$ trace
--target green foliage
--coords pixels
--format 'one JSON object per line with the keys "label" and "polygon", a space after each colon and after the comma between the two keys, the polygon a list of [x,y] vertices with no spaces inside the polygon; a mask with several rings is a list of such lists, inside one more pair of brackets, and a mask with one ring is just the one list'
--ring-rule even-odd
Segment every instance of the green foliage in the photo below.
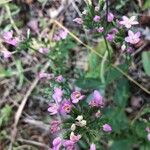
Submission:
{"label": "green foliage", "polygon": [[115,90],[116,88],[114,96],[114,100],[117,104],[118,106],[122,107],[122,108],[126,106],[128,98],[129,98],[130,94],[130,90],[128,80],[124,78],[119,79],[116,83]]}
{"label": "green foliage", "polygon": [[0,111],[0,127],[2,127],[2,126],[7,124],[10,118],[12,111],[12,107],[6,104]]}
{"label": "green foliage", "polygon": [[[106,116],[107,118],[108,116],[109,121],[112,126],[114,132],[120,134],[122,133],[121,130],[124,131],[128,129],[128,119],[124,111],[125,110],[118,107],[113,107],[115,108],[107,108],[104,112],[104,113]],[[122,134],[121,136],[123,136]]]}
{"label": "green foliage", "polygon": [[144,10],[150,8],[150,0],[145,0],[145,2],[143,8]]}
{"label": "green foliage", "polygon": [[97,79],[91,78],[81,78],[77,80],[76,80],[75,84],[79,87],[83,89],[96,89],[100,87],[101,85],[101,81]]}
{"label": "green foliage", "polygon": [[150,53],[148,50],[147,52],[143,52],[142,55],[142,61],[144,69],[146,73],[146,74],[150,76]]}
{"label": "green foliage", "polygon": [[114,140],[112,145],[110,149],[111,150],[132,150],[132,139],[119,139],[115,141]]}
{"label": "green foliage", "polygon": [[[106,44],[105,40],[102,40],[102,38],[95,49],[96,52],[100,54],[103,58],[101,58],[96,54],[94,52],[90,52],[88,61],[89,59],[88,64],[89,67],[87,72],[86,77],[91,78],[100,78],[100,75],[102,72],[104,77],[104,73],[107,68],[108,59],[106,57],[107,61],[106,59],[104,66],[102,65],[101,64],[104,57],[103,57],[105,53],[107,50],[107,45],[110,51],[110,54],[109,55],[113,54],[112,53],[112,49],[110,45],[108,44]],[[101,68],[102,66],[103,68],[103,69]]]}
{"label": "green foliage", "polygon": [[[118,79],[123,76],[121,73],[114,68],[111,67],[107,70],[106,75],[106,83],[107,85],[110,84]],[[118,69],[119,68],[125,72],[127,72],[128,68],[128,65],[126,64],[120,64],[122,65],[118,65]]]}

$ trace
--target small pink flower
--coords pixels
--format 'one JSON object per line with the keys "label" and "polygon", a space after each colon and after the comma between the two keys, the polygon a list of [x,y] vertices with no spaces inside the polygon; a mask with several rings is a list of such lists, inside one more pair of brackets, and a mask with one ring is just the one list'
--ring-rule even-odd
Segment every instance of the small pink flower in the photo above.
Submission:
{"label": "small pink flower", "polygon": [[140,38],[138,38],[142,35],[140,34],[142,33],[138,32],[134,34],[130,29],[128,32],[128,35],[125,39],[125,41],[131,44],[137,44],[140,40]]}
{"label": "small pink flower", "polygon": [[58,113],[59,106],[58,105],[54,103],[50,103],[49,105],[48,112],[51,114],[49,115],[54,115]]}
{"label": "small pink flower", "polygon": [[6,50],[7,51],[2,51],[3,55],[4,58],[7,59],[11,57],[12,55],[12,53]]}
{"label": "small pink flower", "polygon": [[66,30],[60,30],[59,32],[59,36],[61,39],[65,39],[67,37],[68,33]]}
{"label": "small pink flower", "polygon": [[108,124],[104,124],[103,127],[103,131],[107,132],[111,132],[112,131],[112,127]]}
{"label": "small pink flower", "polygon": [[79,141],[81,137],[81,135],[77,134],[79,135],[75,135],[74,132],[71,132],[70,136],[70,140],[74,142],[75,143]]}
{"label": "small pink flower", "polygon": [[5,42],[16,47],[18,45],[19,39],[17,38],[12,38],[14,39],[6,40]]}
{"label": "small pink flower", "polygon": [[103,27],[99,27],[97,30],[97,32],[101,33],[105,30],[104,29]]}
{"label": "small pink flower", "polygon": [[64,79],[62,75],[60,75],[56,77],[56,81],[59,83],[63,82]]}
{"label": "small pink flower", "polygon": [[118,33],[118,29],[114,28],[112,28],[110,32],[113,34],[117,34]]}
{"label": "small pink flower", "polygon": [[75,144],[73,141],[69,140],[65,140],[63,144],[63,145],[66,149],[67,150],[74,150]]}
{"label": "small pink flower", "polygon": [[53,99],[57,102],[55,103],[60,103],[62,100],[63,92],[61,88],[55,88],[54,90],[54,94],[52,95]]}
{"label": "small pink flower", "polygon": [[52,120],[50,124],[50,131],[52,134],[58,132],[60,129],[60,122],[57,120]]}
{"label": "small pink flower", "polygon": [[132,53],[133,52],[133,48],[132,47],[128,47],[127,50],[128,53]]}
{"label": "small pink flower", "polygon": [[82,18],[75,18],[73,21],[81,25],[82,23],[83,25],[83,21]]}
{"label": "small pink flower", "polygon": [[148,133],[147,138],[149,142],[150,140],[150,133]]}
{"label": "small pink flower", "polygon": [[115,34],[107,34],[106,39],[110,42],[112,42],[115,38]]}
{"label": "small pink flower", "polygon": [[61,39],[59,35],[55,34],[53,38],[54,41],[60,41]]}
{"label": "small pink flower", "polygon": [[101,16],[96,15],[93,19],[94,22],[99,22],[101,18],[99,17]]}
{"label": "small pink flower", "polygon": [[61,112],[64,113],[70,113],[72,108],[72,105],[70,101],[68,100],[66,100],[62,102],[61,108]]}
{"label": "small pink flower", "polygon": [[107,21],[110,22],[112,22],[114,19],[114,15],[110,12],[109,12],[107,17]]}
{"label": "small pink flower", "polygon": [[96,150],[96,146],[93,142],[90,146],[90,150]]}
{"label": "small pink flower", "polygon": [[49,51],[49,49],[47,48],[40,48],[38,51],[43,54],[47,54]]}
{"label": "small pink flower", "polygon": [[90,106],[93,107],[99,107],[103,105],[103,98],[99,92],[100,91],[95,90],[93,94],[93,98],[92,99],[89,103]]}
{"label": "small pink flower", "polygon": [[4,32],[3,35],[3,39],[5,40],[9,40],[13,38],[13,31],[7,31],[9,32]]}
{"label": "small pink flower", "polygon": [[53,146],[52,150],[60,150],[60,149],[62,145],[62,139],[59,137],[58,137],[54,139],[53,142]]}
{"label": "small pink flower", "polygon": [[84,98],[84,95],[80,95],[82,94],[78,91],[76,91],[71,94],[72,103],[77,103]]}
{"label": "small pink flower", "polygon": [[135,22],[136,17],[134,16],[133,16],[130,18],[126,17],[128,16],[123,16],[122,19],[124,20],[120,21],[120,24],[124,25],[126,28],[131,28],[133,26],[131,25],[135,25],[139,24],[136,20]]}
{"label": "small pink flower", "polygon": [[19,38],[15,37],[13,37],[13,31],[7,31],[9,32],[4,32],[3,36],[4,42],[5,42],[11,45],[16,46],[17,46],[19,42]]}

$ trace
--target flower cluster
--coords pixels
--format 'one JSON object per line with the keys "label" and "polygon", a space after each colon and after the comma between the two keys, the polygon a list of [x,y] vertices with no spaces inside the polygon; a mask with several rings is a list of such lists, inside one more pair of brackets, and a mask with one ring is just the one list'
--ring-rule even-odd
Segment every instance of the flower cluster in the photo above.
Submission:
{"label": "flower cluster", "polygon": [[[75,90],[72,92],[67,93],[65,87],[64,89],[64,85],[65,83],[67,87],[67,84],[64,79],[64,78],[60,75],[55,78],[53,77],[57,83],[57,87],[54,86],[53,92],[51,97],[53,98],[49,104],[48,111],[51,116],[55,118],[51,120],[50,127],[50,133],[55,134],[56,138],[53,140],[52,147],[53,150],[57,150],[62,149],[63,146],[66,150],[74,150],[78,141],[84,139],[84,134],[89,131],[90,131],[91,126],[94,122],[93,117],[95,120],[100,118],[101,114],[100,109],[104,108],[104,99],[103,97],[98,90],[94,90],[92,94],[90,94],[90,100],[87,101],[87,96],[80,91],[79,90]],[[105,122],[100,125],[98,125],[98,129],[95,130],[97,130],[109,133],[112,132],[112,127],[107,123]],[[86,105],[86,109],[90,110],[92,113],[92,115],[88,117],[84,114],[88,110],[81,109],[82,105]],[[88,147],[92,150],[96,149],[96,145],[95,144],[91,142],[92,144]],[[44,76],[46,78],[50,76],[50,74],[45,73]],[[67,139],[64,135],[64,130],[62,129],[65,129],[65,133],[67,133]],[[70,121],[68,122],[69,119],[71,119],[71,123]],[[82,131],[83,129],[83,132],[79,132]]]}
{"label": "flower cluster", "polygon": [[[141,36],[140,32],[135,32],[135,28],[134,30],[132,26],[140,24],[136,20],[136,16],[131,16],[129,19],[127,16],[123,16],[121,19],[115,15],[111,11],[109,12],[105,12],[106,14],[105,16],[103,10],[101,12],[99,6],[97,6],[93,9],[92,8],[90,9],[95,11],[96,12],[89,12],[86,10],[84,10],[82,14],[84,16],[81,18],[75,18],[73,21],[80,25],[85,23],[86,26],[88,30],[92,30],[95,31],[95,28],[98,33],[102,33],[100,35],[102,36],[109,42],[117,43],[117,45],[120,44],[120,47],[122,51],[124,51],[131,52],[136,44],[139,42],[140,42],[140,38]],[[89,22],[89,18],[91,19],[91,25]],[[93,18],[90,18],[91,16],[91,14],[93,14]],[[126,37],[126,30],[128,34]],[[91,26],[95,27],[93,28],[93,30]],[[92,5],[91,7],[93,7]],[[124,35],[124,39],[123,37]]]}

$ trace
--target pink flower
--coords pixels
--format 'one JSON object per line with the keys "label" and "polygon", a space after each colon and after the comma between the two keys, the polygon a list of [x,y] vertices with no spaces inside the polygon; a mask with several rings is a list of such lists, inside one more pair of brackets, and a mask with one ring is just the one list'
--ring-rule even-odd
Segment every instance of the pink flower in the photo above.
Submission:
{"label": "pink flower", "polygon": [[53,38],[54,41],[60,41],[61,39],[59,35],[55,34]]}
{"label": "pink flower", "polygon": [[70,136],[70,140],[74,142],[75,143],[79,141],[81,137],[81,135],[77,134],[79,135],[75,135],[74,132],[71,132]]}
{"label": "pink flower", "polygon": [[50,131],[52,134],[58,132],[60,129],[60,122],[57,120],[53,120],[50,124]]}
{"label": "pink flower", "polygon": [[56,81],[59,83],[63,82],[64,79],[62,75],[60,75],[56,77]]}
{"label": "pink flower", "polygon": [[47,48],[40,48],[38,51],[43,54],[44,54],[48,53],[49,49]]}
{"label": "pink flower", "polygon": [[68,33],[66,30],[60,30],[59,32],[59,36],[61,39],[65,39],[67,37]]}
{"label": "pink flower", "polygon": [[69,140],[65,140],[63,144],[63,145],[66,149],[67,150],[74,150],[74,147],[75,143],[73,141]]}
{"label": "pink flower", "polygon": [[109,12],[107,17],[107,21],[110,22],[112,22],[114,19],[114,15],[110,12]]}
{"label": "pink flower", "polygon": [[128,35],[125,39],[125,41],[131,44],[137,44],[140,40],[140,38],[138,38],[142,35],[140,34],[142,33],[138,32],[134,34],[130,29],[128,32]]}
{"label": "pink flower", "polygon": [[90,106],[93,107],[99,107],[103,105],[103,98],[99,92],[100,91],[95,90],[93,94],[93,98],[89,103]]}
{"label": "pink flower", "polygon": [[13,38],[13,31],[7,31],[9,32],[4,32],[3,35],[3,39],[5,40],[9,40]]}
{"label": "pink flower", "polygon": [[97,30],[97,32],[101,33],[102,31],[103,33],[104,29],[103,27],[99,27]]}
{"label": "pink flower", "polygon": [[112,28],[110,32],[113,34],[117,34],[118,33],[118,29],[114,28]]}
{"label": "pink flower", "polygon": [[126,17],[128,16],[123,16],[122,19],[124,20],[120,21],[120,24],[124,25],[126,28],[131,28],[133,26],[131,25],[135,25],[139,24],[136,20],[135,22],[136,17],[134,16],[133,16],[130,18]]}
{"label": "pink flower", "polygon": [[80,95],[82,94],[78,91],[76,91],[71,94],[72,103],[77,103],[84,98],[84,95]]}
{"label": "pink flower", "polygon": [[110,42],[112,42],[115,38],[115,34],[107,34],[106,39]]}
{"label": "pink flower", "polygon": [[12,55],[12,53],[6,50],[1,52],[3,53],[3,56],[6,60],[7,59],[11,57]]}
{"label": "pink flower", "polygon": [[59,137],[58,137],[54,139],[53,142],[53,146],[52,150],[60,150],[60,149],[62,145],[62,139]]}
{"label": "pink flower", "polygon": [[14,39],[13,35],[13,31],[7,31],[9,32],[4,32],[3,37],[4,41],[9,44],[15,46],[17,46],[19,41],[19,40],[16,36]]}
{"label": "pink flower", "polygon": [[90,146],[90,150],[96,150],[96,146],[93,142]]}
{"label": "pink flower", "polygon": [[127,50],[128,53],[132,53],[133,52],[133,48],[132,47],[128,47]]}
{"label": "pink flower", "polygon": [[107,132],[111,132],[112,131],[112,127],[108,124],[104,124],[103,127],[103,131]]}
{"label": "pink flower", "polygon": [[50,103],[49,105],[48,112],[51,114],[49,115],[54,115],[58,113],[59,106],[58,105],[54,103]]}
{"label": "pink flower", "polygon": [[58,103],[62,101],[63,92],[61,88],[55,88],[54,90],[54,94],[52,95],[53,99],[57,102],[55,103]]}
{"label": "pink flower", "polygon": [[96,15],[93,19],[94,22],[99,22],[101,18],[99,17],[101,16]]}
{"label": "pink flower", "polygon": [[148,133],[147,138],[149,142],[150,140],[150,133]]}
{"label": "pink flower", "polygon": [[72,108],[72,105],[70,101],[68,100],[66,100],[62,102],[61,107],[61,112],[64,113],[70,113]]}
{"label": "pink flower", "polygon": [[83,22],[82,18],[75,18],[73,21],[79,24],[83,24]]}

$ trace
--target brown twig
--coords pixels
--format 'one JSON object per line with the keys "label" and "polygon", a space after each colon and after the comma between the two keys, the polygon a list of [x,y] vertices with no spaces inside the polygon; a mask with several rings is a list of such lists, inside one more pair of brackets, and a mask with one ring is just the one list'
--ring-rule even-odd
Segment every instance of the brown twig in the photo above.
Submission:
{"label": "brown twig", "polygon": [[50,148],[46,145],[42,143],[36,141],[23,139],[22,138],[18,138],[20,139],[17,139],[17,141],[28,144],[32,145],[43,148],[47,149]]}

